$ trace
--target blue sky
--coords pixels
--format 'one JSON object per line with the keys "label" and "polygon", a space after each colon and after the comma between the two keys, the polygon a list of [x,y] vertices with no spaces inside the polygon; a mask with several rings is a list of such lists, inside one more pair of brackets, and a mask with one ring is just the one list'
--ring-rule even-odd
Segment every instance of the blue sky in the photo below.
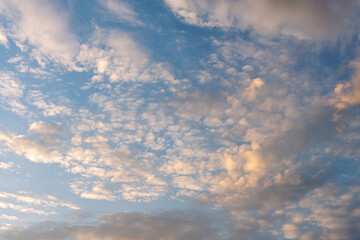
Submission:
{"label": "blue sky", "polygon": [[226,0],[157,0],[149,1],[133,0],[26,0],[0,1],[0,239],[12,240],[35,239],[81,240],[114,239],[238,239],[243,240],[276,239],[356,239],[360,234],[359,136],[360,124],[360,109],[359,0],[340,1]]}

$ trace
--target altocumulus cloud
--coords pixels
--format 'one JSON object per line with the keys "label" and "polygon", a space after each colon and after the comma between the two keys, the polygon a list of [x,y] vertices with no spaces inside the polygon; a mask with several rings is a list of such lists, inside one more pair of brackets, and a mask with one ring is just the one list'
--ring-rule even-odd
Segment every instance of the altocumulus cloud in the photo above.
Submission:
{"label": "altocumulus cloud", "polygon": [[[0,0],[0,47],[3,52],[0,67],[0,173],[1,240],[46,239],[62,240],[169,239],[231,239],[244,240],[277,239],[324,240],[357,239],[360,234],[359,141],[360,67],[357,49],[359,41],[359,1],[311,0],[294,1],[284,0],[194,0],[170,0],[158,1],[98,0],[85,5],[80,1],[16,0],[11,2]],[[89,217],[74,222],[68,217],[80,210],[89,211]],[[201,210],[191,212],[194,206]]]}

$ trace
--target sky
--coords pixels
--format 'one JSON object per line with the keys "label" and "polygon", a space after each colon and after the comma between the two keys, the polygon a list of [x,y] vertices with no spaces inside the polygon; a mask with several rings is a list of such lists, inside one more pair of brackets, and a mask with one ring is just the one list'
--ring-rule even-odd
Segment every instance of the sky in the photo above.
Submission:
{"label": "sky", "polygon": [[217,0],[0,0],[0,240],[255,240],[288,239],[311,240],[354,240],[360,237],[360,51],[360,0]]}

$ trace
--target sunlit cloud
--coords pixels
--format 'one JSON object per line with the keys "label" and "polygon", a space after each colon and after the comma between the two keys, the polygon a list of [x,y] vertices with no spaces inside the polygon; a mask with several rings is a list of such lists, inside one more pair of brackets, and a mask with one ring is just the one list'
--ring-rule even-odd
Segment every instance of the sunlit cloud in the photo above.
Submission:
{"label": "sunlit cloud", "polygon": [[355,239],[359,234],[360,209],[359,204],[359,117],[360,95],[358,42],[358,23],[359,2],[352,0],[340,3],[332,0],[291,2],[279,0],[201,1],[176,0],[147,2],[122,0],[98,0],[84,4],[80,2],[38,0],[9,2],[0,0],[0,62],[0,209],[0,239],[90,239],[302,239]]}

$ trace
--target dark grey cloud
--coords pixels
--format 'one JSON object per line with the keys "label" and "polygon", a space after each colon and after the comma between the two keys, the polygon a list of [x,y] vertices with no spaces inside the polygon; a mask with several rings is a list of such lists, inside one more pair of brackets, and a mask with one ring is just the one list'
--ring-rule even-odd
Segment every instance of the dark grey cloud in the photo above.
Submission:
{"label": "dark grey cloud", "polygon": [[202,240],[221,239],[215,226],[215,217],[194,212],[167,211],[169,212],[155,213],[127,212],[119,213],[113,213],[103,216],[99,224],[95,226],[73,225],[66,223],[53,222],[47,221],[34,224],[27,228],[15,228],[4,231],[0,234],[0,240],[87,240],[91,239],[95,240],[99,239],[116,240],[122,239],[127,240],[138,239],[154,240],[163,239],[186,240]]}

